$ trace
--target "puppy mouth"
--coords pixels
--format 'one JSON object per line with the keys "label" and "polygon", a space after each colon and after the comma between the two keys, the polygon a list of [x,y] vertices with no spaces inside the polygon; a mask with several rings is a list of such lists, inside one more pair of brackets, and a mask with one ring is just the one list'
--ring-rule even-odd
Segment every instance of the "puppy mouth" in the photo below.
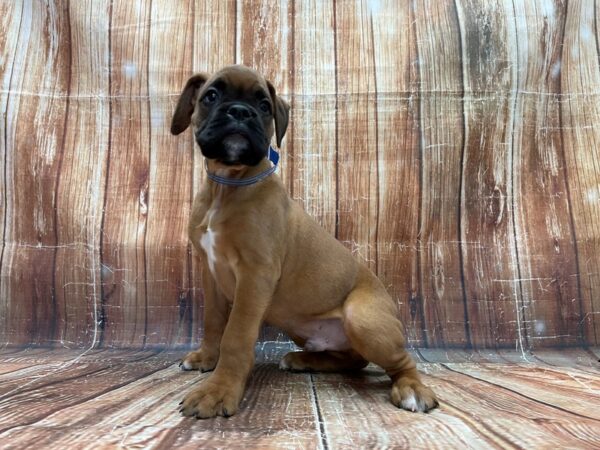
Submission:
{"label": "puppy mouth", "polygon": [[215,119],[206,121],[195,133],[196,141],[204,156],[226,166],[235,166],[239,165],[250,166],[255,166],[264,158],[269,143],[260,123],[251,123],[243,124],[233,123],[225,117],[218,115]]}
{"label": "puppy mouth", "polygon": [[240,133],[234,133],[223,138],[222,143],[223,153],[223,157],[216,160],[226,165],[236,165],[240,164],[240,157],[251,148],[251,142],[246,136]]}
{"label": "puppy mouth", "polygon": [[240,133],[234,133],[223,138],[222,143],[224,150],[229,153],[239,153],[244,151],[248,149],[251,144],[249,139],[244,135]]}

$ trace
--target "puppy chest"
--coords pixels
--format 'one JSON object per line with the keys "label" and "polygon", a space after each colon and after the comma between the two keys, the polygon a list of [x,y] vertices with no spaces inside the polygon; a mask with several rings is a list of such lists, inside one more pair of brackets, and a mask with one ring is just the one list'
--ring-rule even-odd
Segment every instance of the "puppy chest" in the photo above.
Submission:
{"label": "puppy chest", "polygon": [[215,277],[215,270],[217,262],[217,256],[216,239],[217,235],[215,231],[209,228],[207,228],[200,238],[200,245],[205,252],[210,271]]}
{"label": "puppy chest", "polygon": [[200,236],[199,243],[204,253],[205,258],[212,277],[221,291],[227,298],[232,299],[235,291],[235,277],[229,261],[224,243],[225,238],[219,230],[208,227]]}
{"label": "puppy chest", "polygon": [[223,257],[223,250],[219,248],[218,238],[219,240],[219,232],[215,218],[216,210],[211,208],[206,215],[201,225],[202,232],[199,239],[200,246],[204,251],[208,265],[213,277],[216,277],[217,265],[222,263]]}

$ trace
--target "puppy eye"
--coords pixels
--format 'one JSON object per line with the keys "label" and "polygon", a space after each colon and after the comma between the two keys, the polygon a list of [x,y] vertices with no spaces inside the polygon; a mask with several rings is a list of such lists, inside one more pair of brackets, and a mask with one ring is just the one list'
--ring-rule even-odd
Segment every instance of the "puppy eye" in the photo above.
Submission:
{"label": "puppy eye", "polygon": [[215,102],[218,98],[218,93],[215,89],[211,89],[202,97],[201,101],[206,105],[209,105]]}
{"label": "puppy eye", "polygon": [[270,113],[271,111],[271,107],[270,103],[266,100],[262,100],[259,104],[259,108],[260,108],[262,112],[266,113]]}

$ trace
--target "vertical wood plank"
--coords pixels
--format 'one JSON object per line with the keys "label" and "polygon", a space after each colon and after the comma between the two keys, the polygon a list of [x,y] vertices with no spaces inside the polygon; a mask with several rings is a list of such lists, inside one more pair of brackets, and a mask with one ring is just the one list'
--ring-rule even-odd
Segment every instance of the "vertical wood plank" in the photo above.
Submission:
{"label": "vertical wood plank", "polygon": [[583,333],[585,342],[596,346],[600,341],[600,167],[600,107],[597,94],[600,89],[600,33],[598,29],[600,18],[599,7],[597,3],[576,0],[568,2],[567,7],[560,76],[562,99],[560,106],[563,146],[571,211],[577,245],[578,271],[580,275],[579,297],[581,301]]}
{"label": "vertical wood plank", "polygon": [[[0,128],[2,132],[0,138],[0,234],[2,241],[2,247],[0,251],[0,293],[6,293],[2,286],[5,282],[5,275],[11,271],[4,269],[4,256],[7,245],[6,225],[8,220],[7,201],[8,182],[7,173],[7,163],[12,154],[15,131],[13,116],[11,112],[16,104],[14,98],[17,92],[11,92],[11,82],[14,75],[18,74],[21,66],[18,57],[17,47],[23,48],[23,36],[20,32],[23,20],[23,13],[26,3],[0,2],[0,28],[5,31],[0,34],[0,76],[1,80],[0,103]],[[8,314],[11,307],[9,297],[5,295],[0,295],[0,342],[10,342]]]}
{"label": "vertical wood plank", "polygon": [[150,101],[150,141],[147,229],[145,243],[147,290],[147,332],[146,345],[169,345],[190,343],[192,322],[189,285],[189,274],[187,225],[191,208],[192,170],[192,153],[187,139],[174,139],[169,132],[172,109],[168,93],[175,92],[184,85],[191,68],[193,46],[189,45],[193,27],[193,5],[191,1],[181,1],[176,3],[152,2],[148,71],[148,81]]}
{"label": "vertical wood plank", "polygon": [[334,16],[333,4],[311,0],[295,3],[293,60],[294,74],[293,94],[291,98],[291,120],[293,126],[289,133],[283,150],[287,155],[289,142],[293,143],[294,155],[286,161],[291,167],[291,194],[294,200],[298,201],[305,211],[331,234],[335,234],[336,220],[335,138],[336,134],[336,90]]}
{"label": "vertical wood plank", "polygon": [[150,2],[116,2],[112,4],[110,28],[110,92],[111,98],[109,159],[106,186],[102,249],[102,307],[104,324],[103,345],[116,345],[143,346],[146,341],[147,309],[146,237],[147,229],[150,151],[150,116],[148,94],[148,61],[150,22]]}
{"label": "vertical wood plank", "polygon": [[[202,0],[195,0],[194,7],[194,29],[191,37],[193,49],[192,60],[192,72],[205,72],[211,74],[224,66],[236,63],[237,21],[238,12],[237,11],[236,0],[226,0],[213,3]],[[188,136],[190,142],[194,147],[193,196],[199,191],[204,178],[204,164],[202,156],[192,137]]]}
{"label": "vertical wood plank", "polygon": [[551,2],[515,2],[516,50],[518,54],[518,93],[515,106],[513,154],[513,204],[519,273],[511,279],[506,278],[501,282],[506,286],[519,282],[523,298],[523,326],[529,340],[529,347],[575,344],[579,341],[581,320],[579,298],[576,246],[572,225],[561,133],[560,104],[561,50],[564,36],[566,9]]}
{"label": "vertical wood plank", "polygon": [[420,274],[427,343],[436,346],[448,344],[459,345],[470,345],[470,339],[465,328],[465,309],[461,265],[461,243],[459,206],[460,202],[462,163],[464,142],[463,93],[460,32],[455,7],[450,1],[414,2],[420,85],[419,93],[421,130],[421,207],[419,225],[419,254]]}
{"label": "vertical wood plank", "polygon": [[293,5],[287,1],[281,2],[270,0],[248,0],[239,2],[237,12],[237,24],[239,33],[236,52],[237,63],[252,67],[271,81],[278,92],[285,95],[290,89],[292,79],[290,55],[292,48],[293,25],[291,21],[294,15]]}
{"label": "vertical wood plank", "polygon": [[108,134],[105,127],[109,120],[108,23],[109,1],[78,1],[69,3],[69,10],[66,16],[70,20],[71,70],[69,94],[70,98],[69,112],[63,149],[63,158],[58,180],[57,199],[57,244],[54,279],[57,314],[56,319],[56,338],[62,346],[96,345],[99,341],[101,306],[101,290],[100,237],[105,185],[108,143]]}
{"label": "vertical wood plank", "polygon": [[[246,0],[238,2],[238,13],[237,22],[239,37],[236,50],[237,56],[236,62],[253,68],[270,80],[280,96],[289,101],[288,93],[292,90],[294,74],[292,52],[293,36],[294,2],[269,0]],[[281,153],[281,167],[278,172],[286,185],[290,187],[291,170],[292,165],[290,160],[293,150],[294,141],[288,137],[293,135],[293,120],[291,120],[287,131],[288,135]]]}
{"label": "vertical wood plank", "polygon": [[[283,98],[290,101],[288,94],[294,84],[293,58],[294,14],[294,2],[282,2],[274,0],[245,0],[238,2],[237,32],[238,40],[236,50],[236,62],[253,68],[270,80],[278,93]],[[292,116],[281,151],[281,165],[278,173],[282,178],[289,192],[291,187],[291,181],[293,165],[294,141],[291,137],[294,135],[294,120]],[[259,340],[280,340],[280,334],[277,330],[269,327],[264,327]]]}
{"label": "vertical wood plank", "polygon": [[[236,56],[237,13],[236,0],[219,1],[214,3],[201,0],[196,0],[194,4],[194,27],[192,37],[193,52],[192,57],[192,72],[203,72],[212,73],[226,65],[234,64]],[[202,276],[210,276],[210,274],[203,274],[197,253],[192,248],[190,281],[193,287],[191,300],[193,321],[192,332],[192,343],[198,344],[200,340],[203,314],[203,296],[201,288],[201,282]],[[204,180],[204,161],[200,151],[195,143],[191,134],[184,134],[180,139],[186,139],[191,147],[193,153],[192,198],[200,191],[201,184]]]}
{"label": "vertical wood plank", "polygon": [[368,19],[366,2],[336,2],[335,16],[337,92],[337,152],[336,163],[337,207],[338,221],[336,230],[338,239],[348,247],[357,258],[376,271],[377,251],[378,191],[377,152],[377,112],[376,97],[377,89],[373,56],[373,41],[372,24]]}
{"label": "vertical wood plank", "polygon": [[[396,2],[386,1],[378,4],[369,4],[369,13],[373,29],[373,60],[377,85],[376,105],[377,115],[377,149],[371,149],[377,152],[378,186],[379,191],[377,233],[377,267],[378,275],[392,296],[399,305],[400,317],[405,327],[408,342],[413,345],[424,345],[423,330],[424,326],[418,270],[417,249],[420,197],[419,113],[418,100],[414,94],[419,88],[415,24],[412,7],[407,1],[397,10]],[[393,16],[388,13],[396,8],[396,12]]]}
{"label": "vertical wood plank", "polygon": [[516,86],[515,35],[513,22],[507,19],[513,15],[512,2],[485,3],[467,0],[456,3],[461,39],[464,94],[464,146],[461,171],[460,230],[464,285],[471,340],[471,344],[477,347],[514,345],[517,340],[521,346],[520,298],[518,264],[515,245],[513,212],[511,207],[512,193],[512,129],[514,117],[514,93]]}
{"label": "vertical wood plank", "polygon": [[4,332],[10,343],[47,343],[55,341],[56,325],[59,319],[53,283],[54,263],[57,235],[55,210],[57,206],[56,180],[61,168],[62,154],[69,103],[68,94],[71,66],[70,26],[66,2],[29,2],[23,2],[18,32],[15,60],[19,70],[14,70],[7,85],[12,95],[8,100],[6,108],[7,126],[3,137],[6,144],[4,170],[6,187],[5,196],[5,246],[2,261],[2,284],[0,288],[0,298],[7,300],[2,309]]}

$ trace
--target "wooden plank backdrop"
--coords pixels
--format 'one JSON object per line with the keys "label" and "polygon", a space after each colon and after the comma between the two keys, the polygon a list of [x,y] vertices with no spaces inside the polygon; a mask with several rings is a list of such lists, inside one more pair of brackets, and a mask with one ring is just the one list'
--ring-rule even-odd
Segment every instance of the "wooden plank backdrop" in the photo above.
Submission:
{"label": "wooden plank backdrop", "polygon": [[[600,2],[591,0],[441,0],[407,1],[141,0],[0,0],[0,234],[0,345],[39,344],[57,346],[158,347],[190,345],[199,341],[202,308],[201,273],[185,232],[192,199],[203,180],[202,156],[194,149],[191,133],[172,138],[168,124],[180,89],[191,74],[241,62],[265,73],[292,106],[292,119],[283,147],[280,173],[293,198],[380,276],[398,303],[410,345],[425,347],[513,347],[520,348],[600,344]],[[263,340],[286,339],[275,330],[265,330]]]}

